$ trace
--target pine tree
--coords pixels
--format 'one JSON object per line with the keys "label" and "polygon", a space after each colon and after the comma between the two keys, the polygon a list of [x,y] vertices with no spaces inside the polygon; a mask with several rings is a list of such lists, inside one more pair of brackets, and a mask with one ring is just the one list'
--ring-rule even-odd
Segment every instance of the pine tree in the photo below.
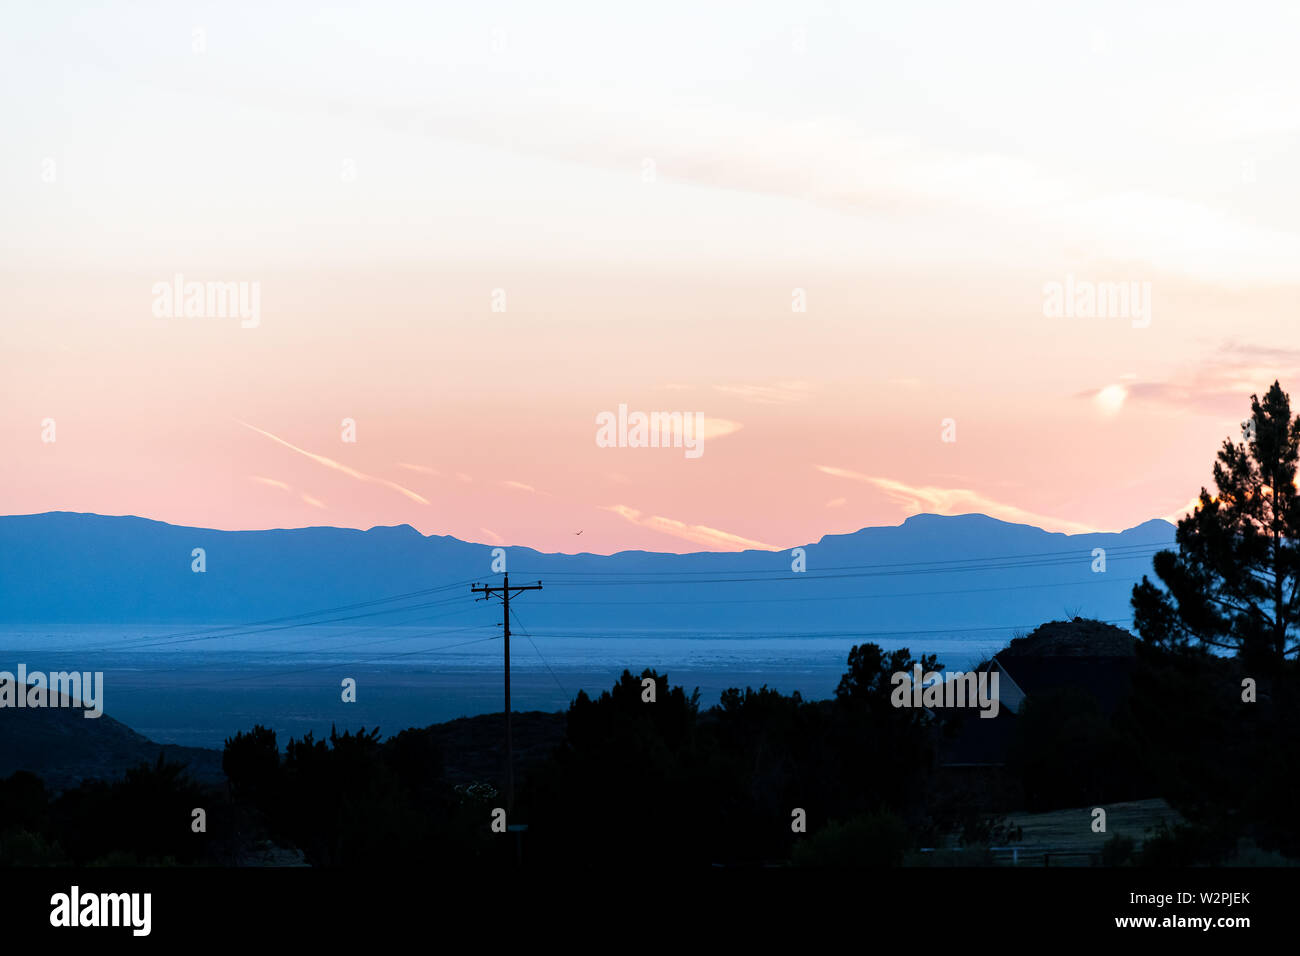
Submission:
{"label": "pine tree", "polygon": [[1296,627],[1300,624],[1300,498],[1296,484],[1297,462],[1300,457],[1300,416],[1292,420],[1289,397],[1275,380],[1263,401],[1251,395],[1252,416],[1243,425],[1241,443],[1225,440],[1214,467],[1215,496],[1202,487],[1197,507],[1177,524],[1177,551],[1162,551],[1154,556],[1153,568],[1167,590],[1155,586],[1146,576],[1132,591],[1135,626],[1145,641],[1157,646],[1199,653],[1214,648],[1235,652],[1248,666],[1276,673],[1300,648]]}

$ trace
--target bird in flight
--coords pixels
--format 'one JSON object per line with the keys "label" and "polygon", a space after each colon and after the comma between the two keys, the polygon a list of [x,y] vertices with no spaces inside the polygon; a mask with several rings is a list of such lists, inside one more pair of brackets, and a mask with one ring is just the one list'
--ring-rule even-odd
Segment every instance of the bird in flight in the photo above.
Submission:
{"label": "bird in flight", "polygon": [[581,535],[585,529],[584,529],[577,532],[576,531],[575,535]]}

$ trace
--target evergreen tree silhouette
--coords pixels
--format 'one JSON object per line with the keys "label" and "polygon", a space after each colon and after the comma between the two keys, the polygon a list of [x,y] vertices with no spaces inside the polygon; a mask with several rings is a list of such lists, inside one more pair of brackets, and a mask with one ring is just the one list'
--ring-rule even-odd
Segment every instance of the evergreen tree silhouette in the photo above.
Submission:
{"label": "evergreen tree silhouette", "polygon": [[1143,639],[1154,646],[1196,654],[1215,648],[1234,652],[1247,666],[1274,675],[1300,647],[1295,630],[1300,619],[1300,499],[1295,482],[1300,451],[1300,418],[1292,419],[1289,398],[1276,380],[1262,402],[1252,394],[1252,417],[1243,423],[1243,442],[1224,441],[1213,470],[1216,495],[1202,488],[1197,506],[1177,524],[1177,551],[1160,551],[1153,559],[1154,570],[1166,588],[1161,590],[1145,576],[1132,592],[1135,624]]}

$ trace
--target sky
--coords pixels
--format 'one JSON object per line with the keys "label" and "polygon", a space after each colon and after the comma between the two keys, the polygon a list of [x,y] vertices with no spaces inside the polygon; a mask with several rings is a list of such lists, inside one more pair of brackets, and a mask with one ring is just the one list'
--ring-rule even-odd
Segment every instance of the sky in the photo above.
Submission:
{"label": "sky", "polygon": [[[1210,480],[1214,454],[1276,377],[1290,391],[1300,379],[1295,313],[1300,281],[1300,84],[1293,49],[1300,13],[1295,4],[1102,3],[662,3],[632,11],[609,4],[40,4],[13,11],[0,45],[0,448],[0,514],[88,510],[222,529],[410,524],[424,533],[558,551],[782,549],[920,513],[981,513],[1061,531],[1120,530],[1156,517],[1177,518]],[[601,446],[597,421],[623,407],[702,422],[698,456],[676,447]],[[177,283],[241,283],[251,311],[168,309],[161,290]],[[1118,314],[1090,314],[1081,290],[1124,288]],[[1050,306],[1053,288],[1072,301],[1065,315]]]}

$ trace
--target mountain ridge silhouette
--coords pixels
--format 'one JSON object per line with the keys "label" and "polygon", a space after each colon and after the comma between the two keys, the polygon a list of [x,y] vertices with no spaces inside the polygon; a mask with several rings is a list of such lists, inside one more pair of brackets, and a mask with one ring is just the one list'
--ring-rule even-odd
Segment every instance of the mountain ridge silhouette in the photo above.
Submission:
{"label": "mountain ridge silhouette", "polygon": [[[802,545],[807,571],[796,571],[793,550],[673,553],[630,550],[609,555],[549,553],[521,546],[506,546],[507,569],[515,581],[543,579],[545,587],[517,605],[528,626],[576,634],[677,632],[794,635],[869,633],[883,628],[972,630],[994,626],[1034,626],[1071,608],[1104,621],[1127,619],[1129,590],[1150,568],[1151,553],[1174,544],[1174,526],[1157,518],[1118,532],[1064,534],[981,515],[944,516],[920,513],[895,526],[868,527]],[[0,625],[57,624],[236,623],[329,609],[447,586],[447,590],[392,603],[415,613],[419,604],[468,594],[469,583],[493,579],[494,546],[421,533],[408,524],[358,529],[328,527],[229,531],[181,526],[142,517],[49,512],[0,517]],[[399,614],[368,616],[352,626],[399,623]],[[192,571],[193,549],[204,549],[205,572]],[[1106,571],[1094,572],[1096,548],[1106,549]],[[412,625],[440,619],[432,608]]]}

